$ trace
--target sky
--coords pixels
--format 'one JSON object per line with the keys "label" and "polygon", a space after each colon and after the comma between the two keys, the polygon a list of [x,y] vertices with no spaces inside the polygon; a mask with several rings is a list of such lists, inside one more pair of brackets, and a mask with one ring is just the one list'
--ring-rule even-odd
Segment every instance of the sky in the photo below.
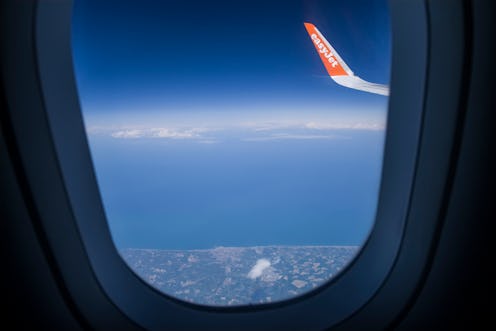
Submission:
{"label": "sky", "polygon": [[387,84],[389,77],[390,46],[389,41],[389,20],[385,1],[183,1],[90,1],[75,2],[73,25],[73,45],[78,84],[85,114],[107,114],[129,112],[175,112],[230,112],[240,107],[248,110],[299,111],[303,108],[317,112],[333,108],[366,108],[369,112],[376,106],[383,106],[383,98],[371,94],[359,93],[337,86],[327,77],[302,24],[307,21],[315,24],[354,71],[365,80]]}
{"label": "sky", "polygon": [[[140,1],[76,1],[73,13],[72,42],[74,64],[80,100],[96,171],[111,230],[118,247],[193,248],[221,245],[362,243],[371,227],[378,191],[387,106],[387,97],[349,89],[335,84],[328,76],[304,28],[303,22],[314,23],[355,73],[367,81],[388,85],[390,70],[390,27],[386,1]],[[335,233],[329,241],[318,231],[342,227],[344,234]],[[186,242],[192,228],[207,234]],[[292,219],[285,235],[280,234],[284,219]],[[349,218],[347,227],[326,220]],[[259,229],[268,219],[277,220],[272,228]],[[236,226],[225,226],[237,218]]]}

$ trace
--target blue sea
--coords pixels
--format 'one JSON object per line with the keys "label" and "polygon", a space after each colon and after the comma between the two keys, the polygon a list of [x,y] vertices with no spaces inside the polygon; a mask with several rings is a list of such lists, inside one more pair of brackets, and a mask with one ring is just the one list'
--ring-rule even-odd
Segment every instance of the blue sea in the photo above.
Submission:
{"label": "blue sea", "polygon": [[336,130],[331,138],[291,136],[281,137],[289,139],[240,139],[227,134],[218,141],[198,141],[190,139],[119,139],[106,135],[89,135],[91,150],[103,202],[114,242],[118,248],[199,249],[223,246],[302,245],[362,245],[373,225],[380,182],[384,136],[384,130]]}

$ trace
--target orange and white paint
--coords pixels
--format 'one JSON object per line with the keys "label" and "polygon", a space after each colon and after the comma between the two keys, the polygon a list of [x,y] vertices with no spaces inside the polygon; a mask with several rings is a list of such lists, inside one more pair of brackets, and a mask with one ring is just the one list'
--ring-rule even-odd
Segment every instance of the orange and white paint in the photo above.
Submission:
{"label": "orange and white paint", "polygon": [[349,88],[382,95],[389,95],[389,87],[385,85],[368,82],[355,75],[322,34],[312,23],[303,23],[323,64],[330,77],[338,84]]}

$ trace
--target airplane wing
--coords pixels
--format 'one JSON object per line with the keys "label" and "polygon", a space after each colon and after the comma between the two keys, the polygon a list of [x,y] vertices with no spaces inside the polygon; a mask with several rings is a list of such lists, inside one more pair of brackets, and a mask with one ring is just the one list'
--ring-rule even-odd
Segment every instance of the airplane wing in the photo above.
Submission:
{"label": "airplane wing", "polygon": [[353,72],[346,64],[331,45],[314,25],[310,23],[304,23],[306,29],[323,63],[328,73],[337,84],[350,88],[382,95],[389,95],[389,87],[385,85],[368,82],[353,74]]}

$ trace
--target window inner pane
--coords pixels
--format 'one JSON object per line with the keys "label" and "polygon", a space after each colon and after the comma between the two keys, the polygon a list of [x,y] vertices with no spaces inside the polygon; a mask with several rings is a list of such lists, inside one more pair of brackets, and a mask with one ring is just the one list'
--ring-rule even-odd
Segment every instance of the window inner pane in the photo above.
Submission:
{"label": "window inner pane", "polygon": [[390,34],[389,15],[386,1],[229,1],[82,1],[76,0],[73,17],[73,56],[82,110],[99,186],[113,240],[122,257],[142,279],[164,293],[186,301],[204,305],[229,306],[274,302],[294,297],[322,285],[346,267],[366,240],[373,226],[380,182],[388,100],[387,95],[390,70]]}

